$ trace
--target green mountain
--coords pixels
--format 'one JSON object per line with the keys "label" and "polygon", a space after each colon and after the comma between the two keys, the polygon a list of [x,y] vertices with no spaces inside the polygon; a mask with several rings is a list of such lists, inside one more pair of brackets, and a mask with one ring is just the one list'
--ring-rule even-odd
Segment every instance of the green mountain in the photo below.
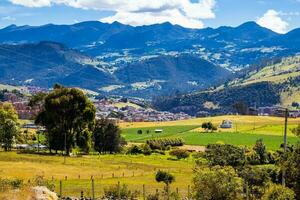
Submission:
{"label": "green mountain", "polygon": [[246,73],[224,84],[205,91],[183,95],[172,95],[172,96],[156,98],[154,102],[155,107],[162,110],[166,110],[174,112],[178,112],[182,111],[194,115],[196,115],[204,111],[213,114],[236,113],[235,104],[242,103],[249,107],[254,106],[271,106],[275,105],[290,106],[294,102],[300,102],[300,56],[294,56],[281,59],[279,61],[273,62],[263,67],[257,67],[247,71]]}

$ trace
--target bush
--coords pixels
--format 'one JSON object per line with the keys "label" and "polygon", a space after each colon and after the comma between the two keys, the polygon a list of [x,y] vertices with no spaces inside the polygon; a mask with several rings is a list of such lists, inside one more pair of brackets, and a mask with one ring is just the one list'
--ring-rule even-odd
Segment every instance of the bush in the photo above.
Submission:
{"label": "bush", "polygon": [[262,199],[265,200],[293,200],[295,199],[295,195],[294,191],[286,187],[284,187],[281,185],[272,185],[267,191],[264,195]]}
{"label": "bush", "polygon": [[242,169],[239,173],[239,175],[245,182],[248,186],[250,195],[254,197],[256,199],[261,199],[262,196],[269,183],[270,179],[267,169],[254,166],[250,166],[252,167],[246,167]]}
{"label": "bush", "polygon": [[5,192],[6,190],[13,189],[18,189],[23,185],[23,181],[19,179],[0,179],[0,192]]}
{"label": "bush", "polygon": [[[127,185],[123,184],[122,186],[118,184],[118,185],[111,186],[107,188],[104,189],[104,197],[102,198],[109,200],[116,200],[120,199],[125,200],[133,200],[137,199],[137,197],[139,193],[138,191],[133,191],[133,192],[128,189]],[[119,196],[120,194],[120,198]]]}
{"label": "bush", "polygon": [[160,197],[158,193],[154,194],[150,194],[145,198],[148,200],[160,200]]}
{"label": "bush", "polygon": [[178,146],[182,146],[184,145],[184,141],[180,138],[164,138],[160,139],[156,139],[148,140],[147,141],[146,143],[150,146],[151,149],[159,149],[163,150],[167,148],[167,146],[171,146],[173,147]]}
{"label": "bush", "polygon": [[160,171],[157,171],[155,178],[157,182],[163,182],[168,186],[170,184],[175,181],[175,177],[171,174],[165,171],[164,171],[158,170]]}
{"label": "bush", "polygon": [[206,149],[204,156],[208,161],[211,166],[219,165],[222,166],[227,166],[227,165],[235,167],[239,166],[244,165],[244,164],[246,160],[244,150],[238,147],[236,147],[232,145],[227,144],[223,145],[217,144],[209,144]]}
{"label": "bush", "polygon": [[146,155],[151,155],[152,153],[152,151],[149,145],[147,144],[143,144],[141,147],[143,151],[143,154]]}
{"label": "bush", "polygon": [[138,154],[151,155],[152,153],[152,151],[148,144],[142,144],[144,145],[136,146],[138,145],[134,145],[130,147],[129,147],[126,153],[127,154],[137,155]]}
{"label": "bush", "polygon": [[169,152],[171,153],[168,153],[172,156],[178,157],[176,158],[178,159],[183,159],[188,158],[190,154],[187,150],[181,149],[175,149]]}
{"label": "bush", "polygon": [[242,191],[242,179],[236,174],[235,170],[231,167],[224,167],[216,166],[209,168],[202,168],[196,171],[195,176],[193,179],[193,199],[201,200],[205,200],[220,199],[224,200],[241,199]]}
{"label": "bush", "polygon": [[139,146],[135,145],[134,145],[130,147],[129,147],[126,153],[129,154],[137,155],[138,154],[142,154],[143,152],[143,151]]}
{"label": "bush", "polygon": [[137,132],[137,134],[143,134],[143,132],[140,128]]}

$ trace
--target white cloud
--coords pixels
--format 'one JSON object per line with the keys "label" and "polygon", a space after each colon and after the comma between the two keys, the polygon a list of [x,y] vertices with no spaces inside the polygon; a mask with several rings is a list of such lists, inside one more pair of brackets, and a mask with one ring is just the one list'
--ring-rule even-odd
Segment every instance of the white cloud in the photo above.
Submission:
{"label": "white cloud", "polygon": [[51,6],[55,4],[62,4],[76,8],[87,9],[113,11],[115,14],[100,20],[104,22],[109,22],[118,21],[122,23],[133,25],[139,25],[169,22],[191,28],[201,28],[204,26],[202,20],[207,19],[215,18],[214,9],[217,0],[199,0],[196,2],[191,2],[191,0],[9,0],[11,3],[28,7],[40,7]]}
{"label": "white cloud", "polygon": [[49,6],[51,5],[51,1],[49,0],[8,0],[12,3],[18,5],[20,5],[28,7],[42,7]]}
{"label": "white cloud", "polygon": [[16,21],[16,18],[9,16],[5,16],[1,18],[2,20],[7,21]]}
{"label": "white cloud", "polygon": [[262,17],[257,20],[257,23],[262,26],[270,29],[276,32],[281,33],[286,33],[288,30],[289,23],[285,21],[281,18],[280,12],[278,12],[274,10],[270,9],[272,10],[268,10]]}

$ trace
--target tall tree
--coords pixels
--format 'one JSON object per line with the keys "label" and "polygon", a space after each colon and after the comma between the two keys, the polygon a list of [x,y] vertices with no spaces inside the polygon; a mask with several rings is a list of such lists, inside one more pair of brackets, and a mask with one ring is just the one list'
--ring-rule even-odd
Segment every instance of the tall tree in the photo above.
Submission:
{"label": "tall tree", "polygon": [[0,105],[0,144],[1,142],[4,146],[4,149],[7,151],[11,150],[12,145],[13,143],[13,139],[16,138],[19,132],[17,124],[18,116],[16,111],[11,103],[2,103],[4,104]]}
{"label": "tall tree", "polygon": [[[46,96],[44,102],[44,107],[42,111],[38,115],[36,119],[36,123],[45,126],[48,134],[47,138],[49,143],[49,148],[57,150],[65,148],[67,154],[69,154],[71,150],[77,143],[76,138],[80,133],[86,129],[91,130],[94,122],[95,116],[95,108],[81,90],[74,88],[68,88],[61,86],[55,86],[53,91]],[[79,142],[82,144],[82,141]]]}
{"label": "tall tree", "polygon": [[115,125],[108,120],[104,119],[100,119],[102,120],[97,120],[95,126],[93,134],[94,138],[94,149],[100,153],[105,153],[107,152],[112,153],[119,152],[121,148],[123,140],[121,136],[119,127]]}

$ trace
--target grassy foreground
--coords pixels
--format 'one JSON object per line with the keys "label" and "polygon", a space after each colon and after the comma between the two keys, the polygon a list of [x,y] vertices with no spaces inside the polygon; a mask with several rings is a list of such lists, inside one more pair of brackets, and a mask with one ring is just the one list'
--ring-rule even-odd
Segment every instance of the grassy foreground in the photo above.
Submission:
{"label": "grassy foreground", "polygon": [[[150,138],[178,137],[183,138],[188,145],[206,145],[210,143],[224,143],[242,146],[252,147],[256,140],[262,138],[270,150],[277,150],[283,141],[284,118],[277,117],[255,116],[230,116],[222,116],[203,118],[199,118],[187,120],[167,122],[148,122],[126,123],[121,123],[122,133],[127,140],[133,142],[143,142]],[[220,129],[214,133],[207,133],[200,127],[202,123],[210,121],[216,125],[220,125],[226,119],[231,120],[234,125],[232,129]],[[290,129],[295,127],[300,123],[300,119],[289,119],[288,134],[288,142],[292,144],[296,143],[299,140],[292,134]],[[155,129],[162,129],[164,133],[155,133]],[[137,130],[142,130],[144,134],[137,134]],[[148,130],[151,133],[147,133]]]}
{"label": "grassy foreground", "polygon": [[[175,175],[176,180],[171,189],[175,190],[178,186],[180,194],[186,194],[191,181],[194,162],[192,158],[184,161],[176,161],[168,160],[168,155],[156,155],[146,156],[140,155],[136,156],[126,155],[94,155],[72,158],[67,158],[67,163],[63,165],[63,157],[59,156],[48,156],[24,154],[18,154],[14,152],[0,152],[0,178],[18,178],[27,181],[37,176],[43,176],[49,180],[54,179],[53,183],[56,185],[55,189],[59,194],[59,181],[63,179],[63,195],[74,196],[79,197],[82,190],[86,194],[91,194],[91,175],[95,180],[95,190],[97,197],[103,193],[103,188],[112,185],[117,184],[118,182],[127,184],[130,189],[141,191],[144,183],[147,193],[156,192],[156,189],[162,190],[163,184],[156,183],[154,177],[155,172],[159,169],[167,170]],[[67,175],[67,180],[64,179]]]}

